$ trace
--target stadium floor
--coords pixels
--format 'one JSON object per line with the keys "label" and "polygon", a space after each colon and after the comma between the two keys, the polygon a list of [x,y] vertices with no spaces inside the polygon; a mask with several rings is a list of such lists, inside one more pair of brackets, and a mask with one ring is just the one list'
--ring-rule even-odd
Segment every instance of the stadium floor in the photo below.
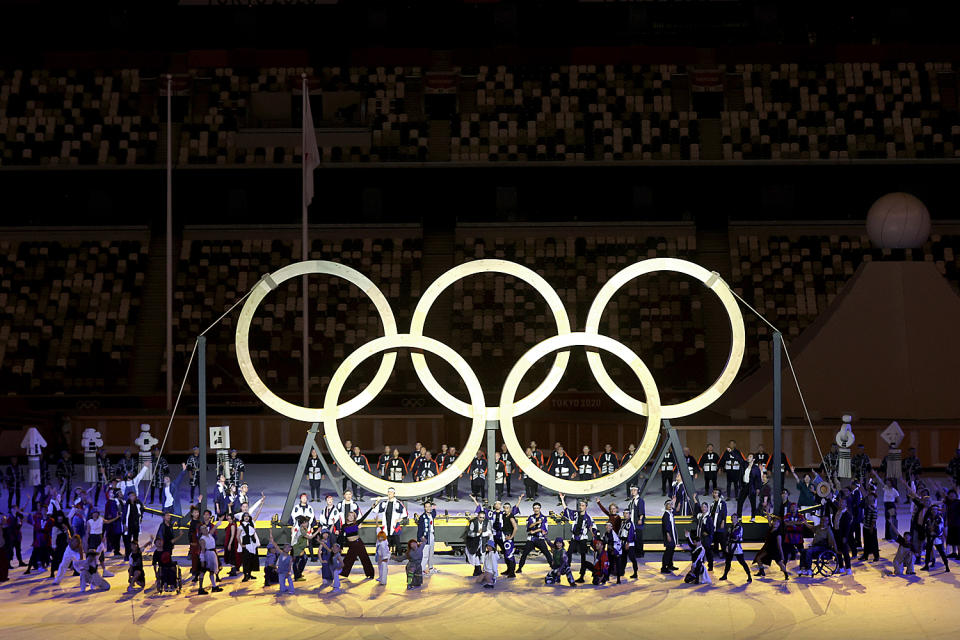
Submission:
{"label": "stadium floor", "polygon": [[683,584],[682,571],[673,576],[661,576],[657,556],[649,554],[638,581],[600,587],[544,586],[542,560],[528,563],[523,574],[512,580],[501,579],[493,591],[475,585],[463,560],[440,559],[440,573],[425,578],[422,589],[407,592],[402,564],[392,564],[387,587],[364,578],[358,569],[342,583],[342,593],[332,594],[329,587],[318,593],[320,580],[316,566],[310,566],[295,595],[278,596],[277,587],[263,588],[261,580],[242,584],[237,577],[224,581],[224,592],[199,597],[194,586],[186,584],[184,594],[126,593],[126,577],[120,564],[108,592],[79,594],[78,578],[69,577],[57,588],[48,578],[11,572],[11,580],[0,587],[0,638],[56,637],[136,640],[159,638],[220,639],[226,634],[242,637],[265,633],[291,640],[302,638],[421,638],[427,629],[430,637],[475,638],[508,631],[511,638],[577,637],[581,632],[616,637],[641,634],[648,637],[783,638],[954,638],[960,622],[960,609],[954,606],[960,584],[955,574],[943,574],[941,566],[931,574],[907,578],[887,576],[894,547],[882,543],[883,560],[875,564],[855,563],[853,576],[782,581],[776,570],[746,586],[741,568],[732,569],[730,582],[695,586]]}

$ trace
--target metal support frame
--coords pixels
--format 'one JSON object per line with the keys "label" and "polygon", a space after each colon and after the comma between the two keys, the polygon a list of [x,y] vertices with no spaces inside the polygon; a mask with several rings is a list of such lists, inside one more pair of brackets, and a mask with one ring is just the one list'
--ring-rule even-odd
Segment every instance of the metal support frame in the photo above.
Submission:
{"label": "metal support frame", "polygon": [[496,447],[496,433],[499,427],[499,421],[495,420],[486,421],[487,449],[487,461],[488,465],[487,474],[487,499],[490,504],[494,503],[496,499],[496,463],[495,459]]}
{"label": "metal support frame", "polygon": [[342,500],[342,494],[338,484],[334,478],[330,468],[325,459],[316,439],[319,429],[319,423],[312,423],[306,435],[296,470],[291,482],[281,515],[280,523],[284,524],[288,522],[296,501],[311,449],[316,450],[322,466],[329,479],[330,477],[334,489]]}
{"label": "metal support frame", "polygon": [[200,452],[200,458],[198,462],[199,484],[199,507],[201,515],[206,507],[207,477],[207,410],[206,387],[206,337],[202,335],[197,338],[198,364],[198,403],[199,407],[198,424],[198,445]]}
{"label": "metal support frame", "polygon": [[650,474],[646,475],[639,487],[639,495],[643,497],[649,480],[660,472],[660,466],[664,459],[668,450],[672,449],[677,470],[680,474],[691,509],[693,514],[693,496],[696,489],[687,467],[683,449],[675,428],[671,424],[669,420],[665,419],[662,422],[662,433],[664,440],[656,457]]}
{"label": "metal support frame", "polygon": [[772,359],[773,367],[773,449],[771,462],[773,477],[773,499],[774,513],[779,514],[782,507],[782,480],[783,476],[781,472],[782,446],[782,366],[781,361],[783,341],[781,332],[775,331],[773,335],[773,355]]}

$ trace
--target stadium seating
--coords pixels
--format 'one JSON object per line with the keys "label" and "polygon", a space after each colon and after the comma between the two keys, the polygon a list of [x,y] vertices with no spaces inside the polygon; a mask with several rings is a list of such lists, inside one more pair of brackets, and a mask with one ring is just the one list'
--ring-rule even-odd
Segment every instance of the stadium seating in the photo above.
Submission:
{"label": "stadium seating", "polygon": [[[175,285],[175,371],[183,372],[197,335],[211,324],[264,275],[300,259],[300,242],[290,230],[266,233],[223,234],[188,231],[181,249]],[[331,260],[354,267],[378,285],[390,301],[399,327],[406,327],[421,286],[422,242],[418,228],[400,229],[381,236],[382,229],[364,236],[322,232],[323,238],[313,240],[310,258]],[[384,334],[376,309],[357,287],[339,283],[335,278],[313,276],[310,283],[311,313],[311,370],[323,372],[310,378],[314,388],[325,388],[334,368],[355,346]],[[295,393],[302,388],[301,365],[302,305],[300,298],[300,278],[285,282],[264,301],[254,319],[251,331],[251,356],[266,384],[280,393]],[[247,388],[237,367],[234,339],[236,312],[208,334],[209,384],[213,391],[227,393]],[[404,383],[416,383],[415,378],[403,376]],[[399,367],[394,372],[395,378],[403,370]],[[348,387],[345,394],[357,389]]]}
{"label": "stadium seating", "polygon": [[146,232],[125,234],[129,239],[117,240],[0,239],[0,314],[0,387],[6,393],[124,393],[128,385],[146,265],[148,243]]}
{"label": "stadium seating", "polygon": [[[627,265],[648,257],[674,257],[694,259],[697,244],[691,227],[630,227],[575,229],[564,228],[548,229],[498,227],[493,230],[478,228],[461,228],[455,253],[455,263],[481,258],[501,258],[525,264],[547,280],[564,302],[574,330],[583,330],[590,304],[608,278]],[[612,298],[601,320],[600,332],[620,338],[641,354],[660,381],[668,380],[671,388],[695,387],[703,378],[704,336],[699,287],[672,273],[632,280]],[[532,345],[556,333],[556,324],[541,296],[529,286],[508,276],[473,276],[454,283],[451,341],[483,374],[481,382],[500,381],[507,369]],[[610,359],[611,374],[631,388],[639,385],[622,363]],[[575,350],[574,361],[584,366],[583,350]]]}
{"label": "stadium seating", "polygon": [[[960,156],[960,125],[956,121],[956,73],[949,62],[901,63],[720,64],[707,70],[719,79],[717,87],[701,87],[696,66],[654,64],[452,67],[446,75],[457,100],[452,112],[431,115],[430,72],[419,67],[280,67],[243,72],[231,68],[193,69],[176,80],[175,159],[180,165],[293,164],[299,162],[299,92],[302,72],[309,76],[312,93],[323,105],[314,110],[323,162],[481,162],[540,161],[563,162],[726,159],[730,160],[943,158]],[[143,77],[137,68],[103,72],[0,69],[0,165],[148,165],[162,162],[164,146],[161,134],[162,79]],[[708,88],[723,90],[718,112],[698,113],[696,106]],[[353,128],[358,135],[347,142],[324,133]]]}

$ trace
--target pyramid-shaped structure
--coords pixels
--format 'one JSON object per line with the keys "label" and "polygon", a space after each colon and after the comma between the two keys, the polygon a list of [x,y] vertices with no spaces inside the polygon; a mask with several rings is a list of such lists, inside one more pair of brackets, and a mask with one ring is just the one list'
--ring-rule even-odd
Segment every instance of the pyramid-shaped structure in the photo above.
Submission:
{"label": "pyramid-shaped structure", "polygon": [[[788,347],[809,409],[828,419],[852,410],[860,420],[957,420],[960,416],[960,298],[931,262],[897,262],[864,262],[830,306]],[[769,418],[772,413],[772,363],[767,363],[724,395],[719,406],[740,416]],[[783,409],[785,419],[803,417],[800,401],[784,358]]]}

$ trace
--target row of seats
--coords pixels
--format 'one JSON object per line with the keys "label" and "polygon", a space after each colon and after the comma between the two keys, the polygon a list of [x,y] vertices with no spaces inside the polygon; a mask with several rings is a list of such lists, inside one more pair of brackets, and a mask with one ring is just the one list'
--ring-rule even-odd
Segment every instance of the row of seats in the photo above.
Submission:
{"label": "row of seats", "polygon": [[[184,371],[195,337],[213,322],[264,275],[301,258],[299,239],[253,239],[221,240],[210,237],[184,240],[178,263],[174,297],[179,312],[174,316],[175,348],[175,371]],[[374,304],[357,287],[335,278],[312,276],[309,283],[310,321],[311,385],[325,388],[335,367],[356,346],[383,334],[383,326]],[[422,290],[422,240],[417,237],[367,237],[313,240],[309,258],[348,264],[373,281],[389,299],[398,327],[408,327],[412,309]],[[295,394],[301,388],[302,318],[301,278],[293,278],[269,294],[252,321],[250,354],[265,382],[276,391]],[[209,383],[215,392],[235,392],[246,388],[236,362],[234,313],[208,334],[212,372]],[[359,391],[360,376],[353,376],[344,393]]]}
{"label": "row of seats", "polygon": [[[241,72],[232,68],[196,69],[175,83],[176,160],[181,164],[293,164],[299,162],[300,146],[281,136],[272,144],[246,141],[241,129],[297,128],[301,74],[307,74],[313,94],[324,106],[313,111],[322,128],[352,128],[366,134],[350,143],[319,141],[324,162],[441,161],[604,161],[639,160],[867,158],[942,158],[960,156],[960,125],[955,120],[957,75],[949,62],[903,63],[736,64],[707,69],[677,65],[552,65],[452,67],[445,80],[454,84],[455,102],[436,108],[439,97],[428,92],[430,72],[419,67],[373,67],[273,68]],[[145,77],[136,69],[90,71],[0,70],[0,164],[154,164],[160,161],[163,78]]]}
{"label": "row of seats", "polygon": [[[136,331],[142,320],[163,313],[158,309],[141,310],[149,241],[142,239],[108,240],[0,240],[0,381],[7,393],[124,393],[130,390]],[[933,235],[923,248],[907,251],[877,249],[855,228],[840,232],[769,230],[730,228],[730,281],[737,291],[790,337],[796,337],[825,310],[863,261],[891,259],[933,262],[955,290],[960,291],[960,235]],[[662,228],[643,236],[630,231],[579,230],[508,237],[503,230],[472,228],[459,230],[454,247],[454,264],[491,257],[522,263],[540,274],[560,296],[575,331],[584,329],[588,310],[600,287],[625,266],[648,257],[678,257],[697,261],[696,237],[686,228]],[[478,275],[457,281],[431,312],[425,331],[455,345],[490,388],[498,388],[505,372],[531,345],[557,332],[554,320],[543,298],[520,280],[500,275]],[[658,274],[630,281],[611,299],[601,319],[600,331],[625,342],[643,356],[663,389],[676,391],[703,386],[707,369],[703,287],[677,274]],[[251,233],[240,240],[188,235],[181,248],[175,279],[175,373],[184,371],[195,338],[267,273],[301,258],[298,239]],[[312,242],[310,257],[348,264],[370,278],[388,297],[400,331],[406,330],[424,287],[423,242],[418,232],[385,232],[372,236],[318,238]],[[324,389],[336,365],[358,345],[382,334],[383,328],[375,308],[357,288],[334,278],[310,277],[312,387]],[[297,401],[300,384],[301,321],[300,278],[288,280],[269,294],[255,316],[251,333],[251,354],[261,376],[282,395]],[[209,334],[209,384],[214,392],[244,392],[246,387],[235,360],[235,312]],[[768,359],[768,328],[748,314],[747,366]],[[420,391],[408,358],[399,358],[389,390]],[[606,360],[615,380],[627,389],[638,387],[628,370],[614,359]],[[371,376],[359,372],[349,379],[343,397],[357,393]],[[573,350],[574,370],[585,371],[582,350]]]}
{"label": "row of seats", "polygon": [[0,367],[0,384],[6,393],[115,393],[125,391],[130,381],[130,370],[141,303],[148,245],[144,240],[110,241],[0,240]]}
{"label": "row of seats", "polygon": [[[629,264],[651,257],[695,258],[696,237],[684,229],[651,236],[625,235],[508,238],[494,234],[462,237],[456,245],[455,263],[476,259],[497,258],[522,263],[543,277],[559,295],[574,330],[583,330],[591,303],[608,278]],[[660,381],[675,389],[696,386],[703,378],[704,328],[699,288],[686,279],[668,274],[647,276],[630,282],[611,299],[601,319],[600,332],[622,340],[641,354]],[[508,275],[480,275],[457,281],[454,286],[451,340],[482,374],[481,381],[499,384],[509,367],[532,345],[557,333],[555,320],[543,297],[530,286]],[[623,363],[612,358],[608,363],[612,375],[627,388],[636,388],[639,383]],[[583,350],[574,350],[575,369],[586,372]]]}

